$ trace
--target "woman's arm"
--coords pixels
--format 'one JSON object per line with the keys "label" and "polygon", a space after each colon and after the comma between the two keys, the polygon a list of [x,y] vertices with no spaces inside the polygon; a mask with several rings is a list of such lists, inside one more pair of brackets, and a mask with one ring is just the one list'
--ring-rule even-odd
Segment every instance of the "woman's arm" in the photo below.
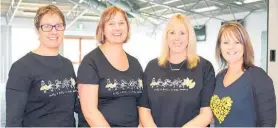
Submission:
{"label": "woman's arm", "polygon": [[276,98],[275,94],[274,87],[272,80],[265,72],[263,69],[259,68],[255,68],[251,70],[252,80],[253,94],[255,101],[256,115],[257,115],[256,119],[257,127],[275,127],[276,123]]}
{"label": "woman's arm", "polygon": [[207,127],[211,122],[213,117],[212,110],[211,112],[210,107],[202,107],[200,110],[200,114],[199,114],[194,118],[185,124],[183,127]]}
{"label": "woman's arm", "polygon": [[102,114],[98,109],[98,92],[99,86],[97,85],[82,84],[78,84],[78,90],[80,98],[81,108],[86,120],[91,127],[110,127],[108,122],[107,122],[105,118]]}
{"label": "woman's arm", "polygon": [[212,65],[208,60],[207,62],[206,60],[205,65],[203,68],[203,87],[200,94],[201,101],[200,113],[195,117],[184,125],[184,127],[205,127],[209,125],[211,123],[213,116],[212,112],[209,106],[210,106],[209,103],[214,91],[215,87],[215,74],[214,69]]}
{"label": "woman's arm", "polygon": [[141,122],[143,127],[157,127],[153,119],[151,114],[151,110],[148,108],[143,107],[139,107],[139,118]]}
{"label": "woman's arm", "polygon": [[9,74],[9,78],[7,82],[6,89],[6,127],[22,127],[23,125],[23,120],[25,108],[28,100],[28,95],[31,85],[32,81],[32,77],[29,72],[30,70],[26,69],[28,68],[24,66],[24,64],[17,62],[15,62],[12,66],[10,71]]}

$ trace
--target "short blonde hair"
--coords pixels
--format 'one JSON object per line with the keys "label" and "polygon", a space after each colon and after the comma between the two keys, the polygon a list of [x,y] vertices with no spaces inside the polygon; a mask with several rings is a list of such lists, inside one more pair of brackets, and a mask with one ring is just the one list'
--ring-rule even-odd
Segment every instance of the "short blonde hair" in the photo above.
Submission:
{"label": "short blonde hair", "polygon": [[221,39],[224,37],[233,37],[237,39],[243,46],[244,51],[243,55],[243,59],[242,70],[246,69],[251,66],[254,66],[254,53],[250,38],[247,32],[241,24],[237,22],[228,22],[223,25],[222,26],[219,32],[216,45],[216,51],[215,49],[216,55],[216,59],[218,63],[221,63],[221,67],[223,68],[227,66],[227,63],[223,56],[221,52]]}
{"label": "short blonde hair", "polygon": [[192,26],[188,17],[184,15],[180,14],[176,14],[178,15],[173,16],[170,18],[166,27],[166,30],[164,31],[163,40],[162,52],[158,59],[158,64],[163,67],[165,67],[168,65],[169,61],[169,47],[167,41],[167,34],[170,28],[170,23],[178,21],[180,21],[184,24],[188,31],[188,38],[187,55],[187,67],[190,69],[192,69],[196,67],[200,59],[198,55],[196,53],[196,35],[194,30]]}
{"label": "short blonde hair", "polygon": [[99,43],[104,44],[105,42],[104,29],[106,21],[107,23],[111,18],[111,17],[115,16],[117,12],[120,12],[124,18],[127,24],[128,33],[127,37],[124,41],[123,43],[125,43],[129,40],[130,34],[130,25],[127,17],[126,12],[125,13],[122,9],[115,6],[111,6],[111,7],[105,9],[102,14],[100,18],[100,20],[97,27],[96,34],[96,39]]}
{"label": "short blonde hair", "polygon": [[46,5],[48,6],[43,6],[38,9],[36,13],[36,15],[34,19],[34,24],[37,30],[39,30],[40,26],[40,23],[43,16],[49,13],[58,15],[62,20],[63,22],[64,27],[66,27],[65,17],[64,16],[60,9],[57,6],[53,5]]}

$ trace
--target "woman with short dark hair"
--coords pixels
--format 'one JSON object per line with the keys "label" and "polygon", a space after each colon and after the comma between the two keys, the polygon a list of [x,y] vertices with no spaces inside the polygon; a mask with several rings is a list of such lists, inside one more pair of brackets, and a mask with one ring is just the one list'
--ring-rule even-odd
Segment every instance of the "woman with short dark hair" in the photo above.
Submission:
{"label": "woman with short dark hair", "polygon": [[78,106],[79,102],[77,96],[76,78],[72,63],[70,60],[59,55],[59,45],[63,42],[64,32],[66,25],[64,16],[60,10],[54,5],[47,5],[49,6],[40,7],[37,11],[34,22],[37,34],[39,38],[40,44],[38,48],[30,52],[15,62],[13,64],[10,70],[6,88],[6,126],[9,127],[74,127],[75,125],[74,111],[80,114],[80,108]]}

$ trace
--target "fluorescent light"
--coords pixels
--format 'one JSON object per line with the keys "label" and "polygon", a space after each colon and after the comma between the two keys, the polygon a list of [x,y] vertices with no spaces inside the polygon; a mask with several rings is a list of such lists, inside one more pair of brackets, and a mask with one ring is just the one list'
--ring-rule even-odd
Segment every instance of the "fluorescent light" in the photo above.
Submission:
{"label": "fluorescent light", "polygon": [[173,3],[181,0],[171,0],[169,1],[163,2],[163,4],[168,4]]}
{"label": "fluorescent light", "polygon": [[186,6],[190,6],[196,4],[194,3],[189,3],[191,4],[180,5],[176,7],[178,8],[182,8]]}
{"label": "fluorescent light", "polygon": [[234,3],[240,5],[244,4],[243,3],[239,1],[235,1]]}
{"label": "fluorescent light", "polygon": [[204,12],[218,9],[218,7],[214,6],[210,6],[208,7],[195,9],[192,11],[199,12]]}
{"label": "fluorescent light", "polygon": [[146,10],[147,9],[151,9],[149,8],[160,6],[156,4],[155,5],[144,7],[139,9],[139,11]]}
{"label": "fluorescent light", "polygon": [[163,12],[169,9],[163,9],[155,11],[157,13]]}
{"label": "fluorescent light", "polygon": [[260,1],[262,0],[244,0],[244,3],[251,3]]}
{"label": "fluorescent light", "polygon": [[99,20],[101,18],[97,16],[81,16],[80,19],[93,20]]}

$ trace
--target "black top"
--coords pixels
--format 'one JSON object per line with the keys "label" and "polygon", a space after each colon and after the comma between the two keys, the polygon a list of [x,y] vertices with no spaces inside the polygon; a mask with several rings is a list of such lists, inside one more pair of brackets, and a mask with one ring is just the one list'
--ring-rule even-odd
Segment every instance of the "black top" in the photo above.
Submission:
{"label": "black top", "polygon": [[[198,66],[191,70],[187,68],[186,63],[174,64],[169,65],[165,68],[159,66],[157,58],[149,62],[144,73],[144,91],[142,96],[140,99],[140,106],[143,107],[150,108],[154,121],[158,127],[181,127],[200,113],[200,107],[209,107],[209,101],[213,93],[215,85],[215,75],[213,67],[210,62],[201,57]],[[181,68],[181,70],[171,71],[171,66],[173,70]]]}
{"label": "black top", "polygon": [[214,94],[211,99],[210,105],[214,115],[215,126],[218,127],[254,127],[256,126],[255,119],[255,115],[252,100],[253,100],[249,92],[250,80],[247,72],[244,72],[239,78],[226,88],[223,83],[224,77],[226,73],[223,73],[217,78],[216,83]]}
{"label": "black top", "polygon": [[129,64],[129,68],[125,71],[120,71],[113,67],[102,52],[98,46],[97,48],[92,51],[86,55],[82,61],[81,65],[79,66],[78,75],[78,83],[99,85],[99,93],[98,108],[110,125],[111,126],[122,126],[137,127],[139,123],[138,121],[137,100],[141,94],[143,86],[142,82],[142,78],[143,72],[139,61],[135,58],[126,53],[128,60]]}
{"label": "black top", "polygon": [[26,55],[17,61],[13,64],[9,73],[9,77],[6,88],[6,126],[9,127],[15,126],[19,127],[23,126],[24,127],[71,127],[75,126],[74,112],[75,106],[78,102],[77,100],[76,79],[73,67],[71,61],[59,55],[55,56],[41,56],[31,52]]}
{"label": "black top", "polygon": [[[252,107],[250,108],[246,108],[245,112],[246,111],[250,111],[246,109],[254,109],[254,113],[252,119],[255,119],[254,120],[256,127],[275,127],[276,123],[276,99],[274,90],[274,86],[271,78],[266,74],[264,70],[260,68],[255,66],[252,66],[247,69],[246,70],[244,74],[245,78],[239,78],[242,79],[247,83],[249,95],[250,96],[252,97],[251,104],[252,102]],[[225,74],[227,69],[224,69],[226,70],[220,72],[217,76],[217,80],[221,79],[222,73],[224,73]],[[239,96],[241,92],[238,89],[237,91],[233,93],[237,93]],[[226,117],[225,121],[229,119]],[[239,115],[242,116],[242,113]],[[247,95],[246,98],[248,97]],[[242,117],[237,117],[240,118]]]}

